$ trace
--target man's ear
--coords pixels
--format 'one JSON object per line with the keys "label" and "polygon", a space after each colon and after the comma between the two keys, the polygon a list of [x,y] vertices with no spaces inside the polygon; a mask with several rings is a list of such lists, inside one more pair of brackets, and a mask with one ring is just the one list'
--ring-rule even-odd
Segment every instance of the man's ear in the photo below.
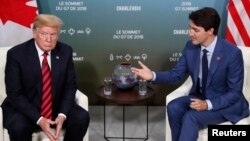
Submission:
{"label": "man's ear", "polygon": [[214,33],[214,28],[210,28],[207,32],[210,34],[208,35],[213,35]]}
{"label": "man's ear", "polygon": [[37,33],[36,29],[32,29],[33,37],[36,38],[36,33]]}

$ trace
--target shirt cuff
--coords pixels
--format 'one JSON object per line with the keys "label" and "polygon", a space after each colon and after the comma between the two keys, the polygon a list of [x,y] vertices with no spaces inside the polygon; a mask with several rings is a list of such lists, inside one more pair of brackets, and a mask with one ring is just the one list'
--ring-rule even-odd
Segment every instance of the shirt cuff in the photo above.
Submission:
{"label": "shirt cuff", "polygon": [[41,116],[36,123],[38,125],[40,124],[38,123],[42,120],[43,116]]}
{"label": "shirt cuff", "polygon": [[151,81],[155,81],[156,77],[156,73],[153,71],[152,70],[153,76],[153,77]]}
{"label": "shirt cuff", "polygon": [[208,106],[208,110],[212,110],[213,108],[212,104],[210,100],[206,100]]}
{"label": "shirt cuff", "polygon": [[62,116],[66,119],[67,118],[65,114],[61,113],[59,113],[58,116]]}

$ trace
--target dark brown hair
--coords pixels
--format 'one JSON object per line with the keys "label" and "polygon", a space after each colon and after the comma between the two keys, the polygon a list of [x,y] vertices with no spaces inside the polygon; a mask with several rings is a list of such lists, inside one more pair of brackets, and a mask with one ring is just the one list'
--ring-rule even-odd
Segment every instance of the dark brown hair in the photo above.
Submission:
{"label": "dark brown hair", "polygon": [[189,19],[196,25],[202,27],[207,31],[212,28],[214,29],[213,35],[217,35],[220,23],[220,17],[216,10],[212,8],[208,7],[205,7],[199,10],[195,11],[194,11],[189,14]]}

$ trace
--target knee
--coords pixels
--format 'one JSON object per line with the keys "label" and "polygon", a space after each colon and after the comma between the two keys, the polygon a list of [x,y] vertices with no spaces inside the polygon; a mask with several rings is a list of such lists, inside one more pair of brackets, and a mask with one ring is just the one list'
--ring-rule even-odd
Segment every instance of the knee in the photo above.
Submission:
{"label": "knee", "polygon": [[172,102],[168,103],[167,108],[168,113],[170,113],[174,112],[179,111],[181,107],[178,103],[171,101]]}
{"label": "knee", "polygon": [[14,123],[14,124],[9,126],[7,129],[8,129],[8,134],[9,132],[10,136],[18,138],[19,137],[24,137],[24,135],[28,135],[28,136],[30,135],[31,137],[32,131],[33,133],[31,126],[27,125],[29,124],[21,123]]}
{"label": "knee", "polygon": [[84,110],[80,112],[79,113],[78,115],[77,115],[75,120],[76,124],[86,125],[84,126],[89,125],[90,120],[89,113],[90,112],[88,112]]}

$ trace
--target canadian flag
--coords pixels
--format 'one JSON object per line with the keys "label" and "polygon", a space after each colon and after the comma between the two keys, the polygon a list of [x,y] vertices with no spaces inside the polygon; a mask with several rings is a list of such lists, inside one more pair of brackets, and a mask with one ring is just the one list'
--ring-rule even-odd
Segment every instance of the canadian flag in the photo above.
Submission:
{"label": "canadian flag", "polygon": [[31,38],[32,38],[32,24],[34,20],[38,13],[36,0],[0,0],[0,47],[9,46],[13,46],[21,43]]}

